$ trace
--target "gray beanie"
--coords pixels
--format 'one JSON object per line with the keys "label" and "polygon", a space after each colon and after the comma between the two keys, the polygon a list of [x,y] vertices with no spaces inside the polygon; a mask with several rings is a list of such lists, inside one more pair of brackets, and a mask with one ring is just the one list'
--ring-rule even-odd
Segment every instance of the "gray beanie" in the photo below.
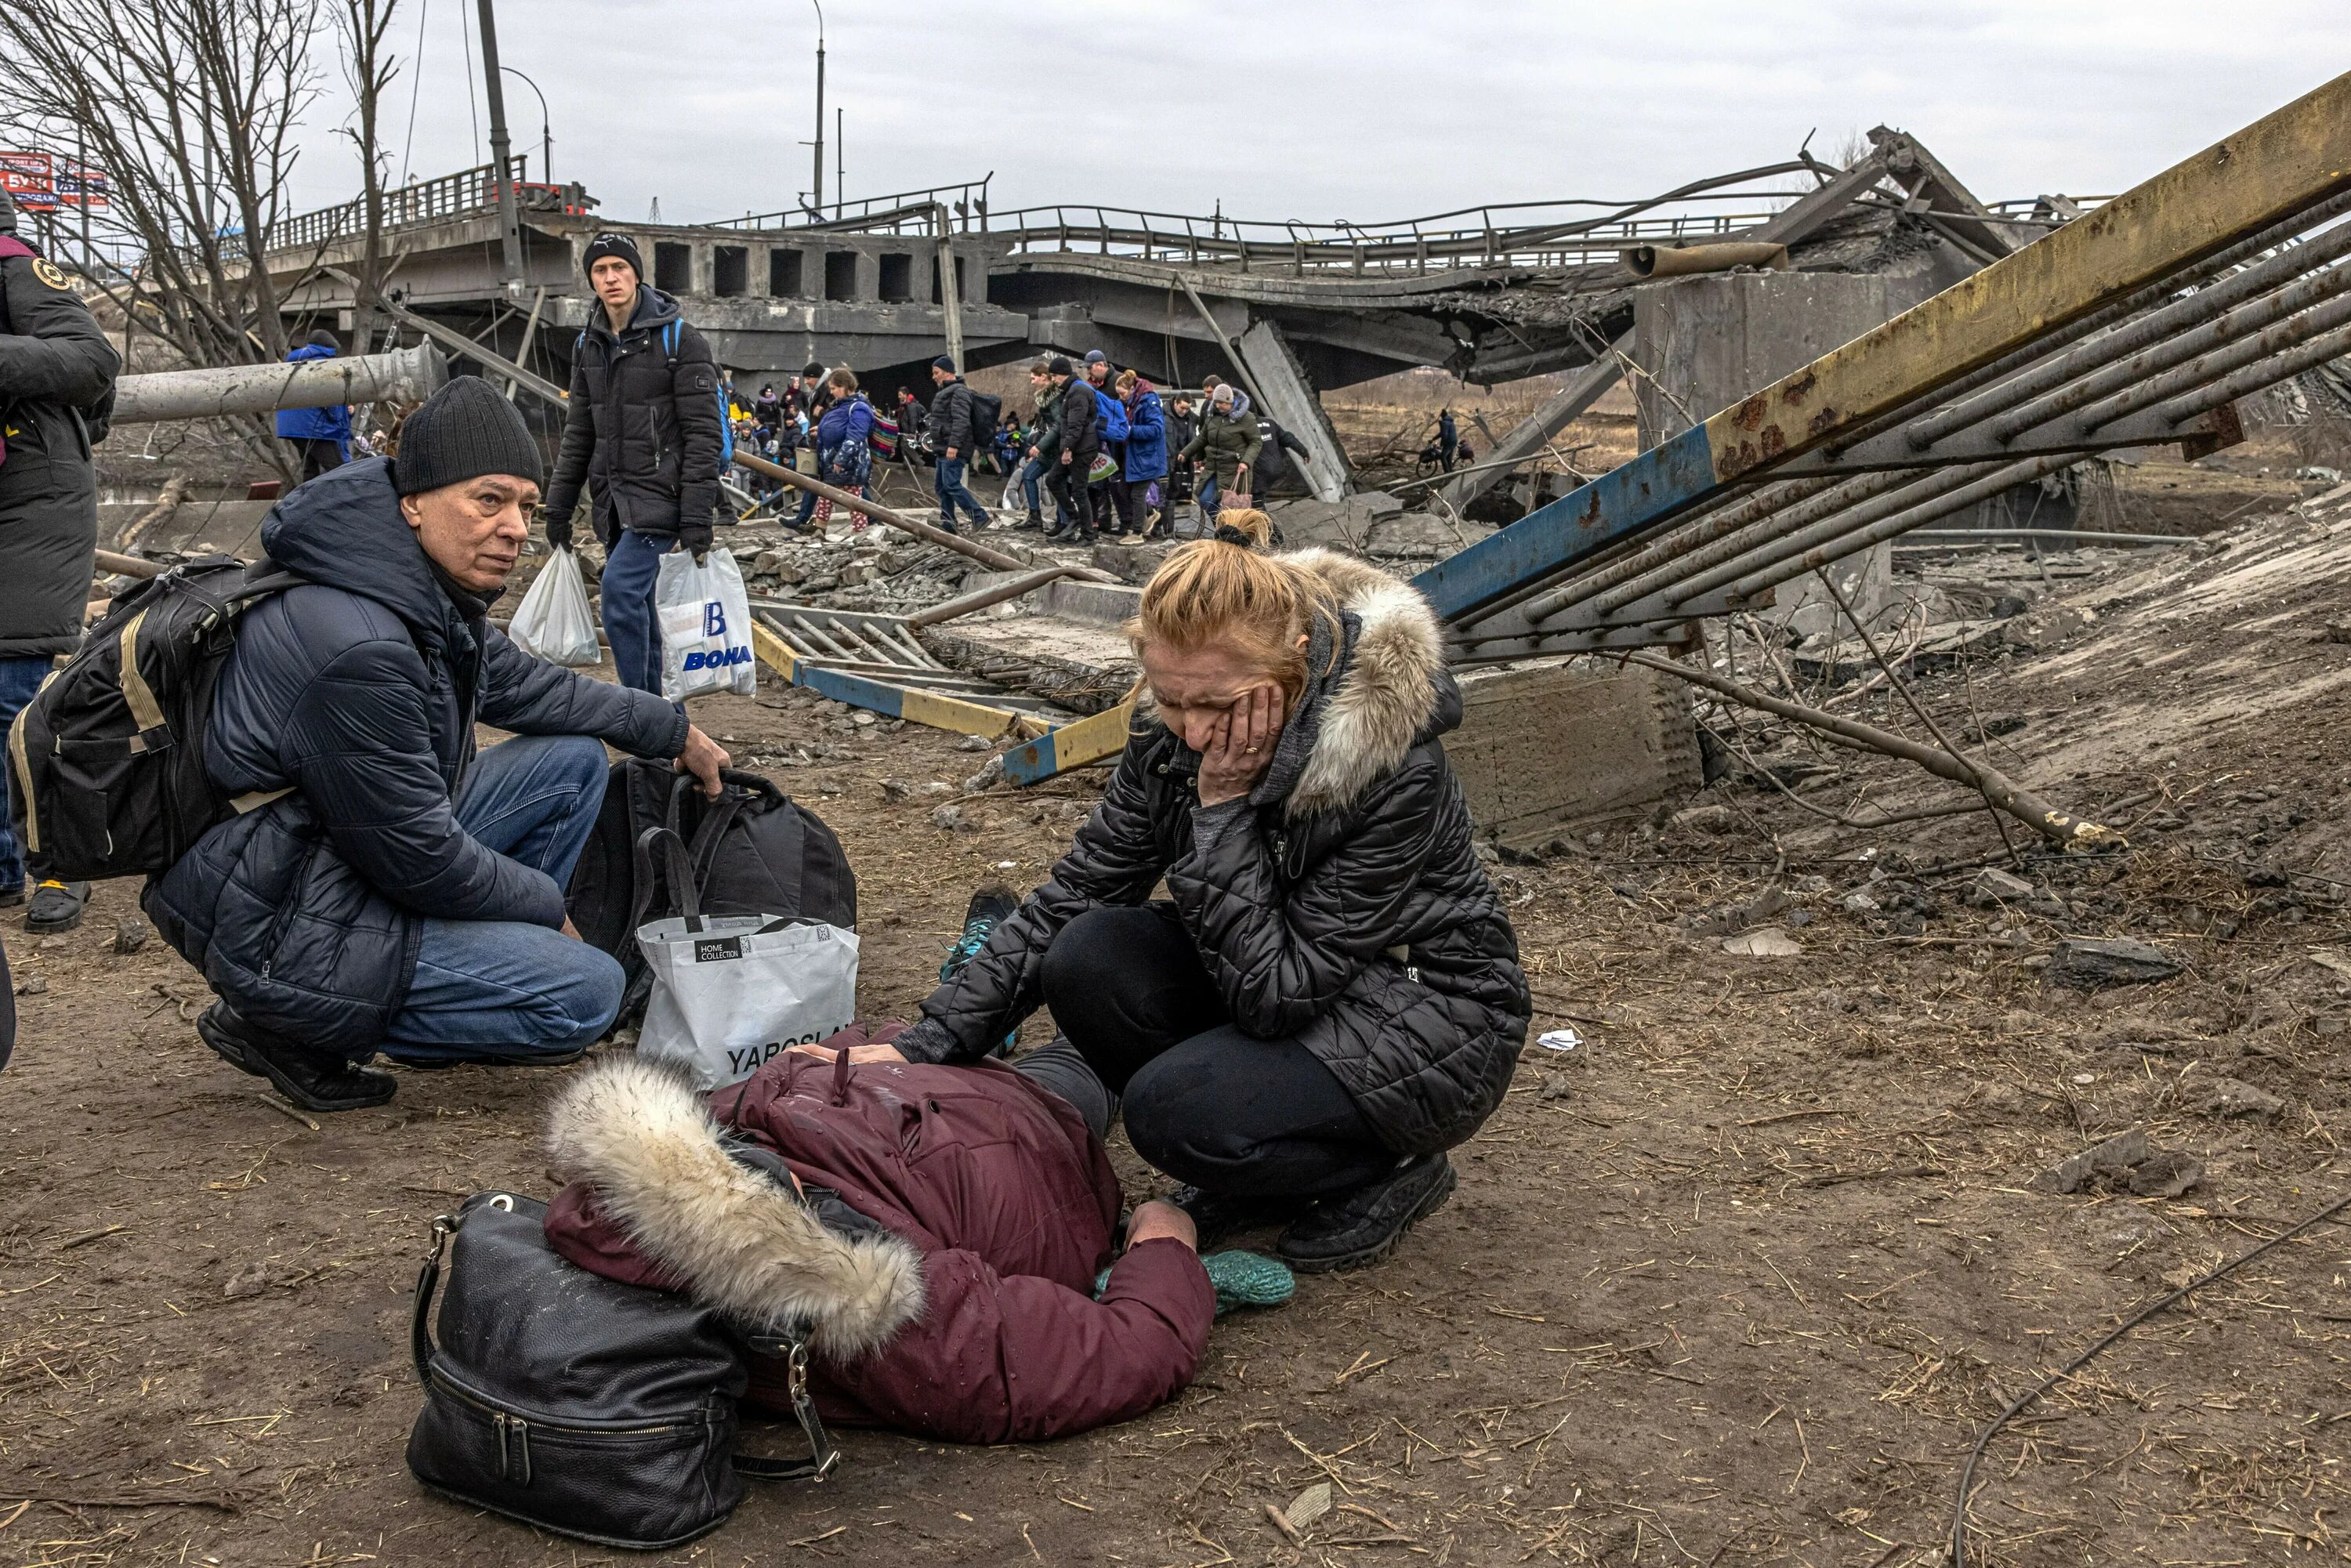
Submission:
{"label": "gray beanie", "polygon": [[538,485],[543,482],[543,465],[538,446],[516,408],[478,376],[465,375],[455,377],[405,418],[392,470],[395,491],[403,497],[488,475],[508,475]]}

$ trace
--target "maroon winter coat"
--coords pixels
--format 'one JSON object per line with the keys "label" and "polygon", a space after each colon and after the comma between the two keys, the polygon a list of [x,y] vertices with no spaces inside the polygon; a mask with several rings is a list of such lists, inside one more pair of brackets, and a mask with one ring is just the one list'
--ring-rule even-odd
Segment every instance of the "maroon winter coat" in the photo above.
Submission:
{"label": "maroon winter coat", "polygon": [[[571,1183],[556,1197],[546,1224],[551,1243],[575,1264],[624,1282],[686,1290],[753,1326],[810,1325],[819,1408],[828,1419],[976,1443],[1049,1438],[1132,1417],[1169,1400],[1196,1376],[1214,1312],[1213,1291],[1194,1251],[1174,1239],[1149,1240],[1120,1256],[1099,1301],[1092,1283],[1113,1252],[1121,1192],[1101,1145],[1071,1107],[998,1062],[951,1068],[793,1053],[777,1056],[744,1084],[711,1097],[731,1134],[780,1156],[816,1200],[814,1211],[723,1149],[719,1128],[683,1081],[650,1062],[619,1058],[580,1079],[559,1100],[550,1124],[549,1148]],[[755,1358],[751,1400],[786,1413],[780,1362]],[[860,1235],[859,1215],[881,1228]],[[838,1194],[844,1214],[815,1188]]]}

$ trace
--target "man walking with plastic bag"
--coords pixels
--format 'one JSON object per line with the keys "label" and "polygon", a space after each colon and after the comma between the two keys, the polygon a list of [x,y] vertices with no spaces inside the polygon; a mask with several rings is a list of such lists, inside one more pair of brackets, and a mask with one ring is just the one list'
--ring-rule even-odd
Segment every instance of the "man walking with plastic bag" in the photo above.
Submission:
{"label": "man walking with plastic bag", "polygon": [[603,622],[621,683],[642,691],[662,690],[662,636],[653,603],[662,555],[677,547],[699,556],[710,549],[725,436],[718,370],[705,339],[681,319],[674,298],[643,284],[641,254],[627,236],[608,233],[596,235],[583,253],[583,264],[601,307],[577,341],[564,434],[547,494],[547,539],[559,550],[570,548],[573,516],[584,486],[591,489],[593,527],[608,550],[602,582]]}

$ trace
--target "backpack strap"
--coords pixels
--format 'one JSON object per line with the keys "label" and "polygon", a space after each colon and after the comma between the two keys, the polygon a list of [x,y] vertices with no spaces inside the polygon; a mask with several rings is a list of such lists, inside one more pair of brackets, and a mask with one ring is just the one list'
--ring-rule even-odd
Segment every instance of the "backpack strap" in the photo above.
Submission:
{"label": "backpack strap", "polygon": [[[676,906],[690,933],[703,930],[699,889],[695,880],[684,841],[669,827],[647,828],[637,839],[633,847],[636,891],[630,928],[632,934],[643,924],[658,879],[669,883],[671,904]],[[661,856],[662,877],[656,878],[655,855]]]}

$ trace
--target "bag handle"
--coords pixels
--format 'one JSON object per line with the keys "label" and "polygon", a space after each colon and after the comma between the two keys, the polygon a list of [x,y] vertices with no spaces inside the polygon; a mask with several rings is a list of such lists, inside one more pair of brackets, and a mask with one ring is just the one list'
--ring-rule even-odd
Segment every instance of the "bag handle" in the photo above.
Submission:
{"label": "bag handle", "polygon": [[430,1311],[441,1273],[443,1258],[449,1239],[463,1227],[462,1213],[444,1213],[431,1221],[432,1249],[422,1268],[414,1293],[411,1330],[412,1360],[421,1385],[430,1388],[429,1364],[434,1350],[430,1331]]}
{"label": "bag handle", "polygon": [[638,837],[633,851],[637,893],[631,930],[643,924],[643,916],[650,903],[655,880],[654,853],[661,853],[663,873],[689,932],[699,933],[704,929],[699,892],[683,839],[672,828],[651,827]]}
{"label": "bag handle", "polygon": [[808,1388],[809,1343],[805,1335],[797,1332],[751,1337],[748,1343],[756,1352],[784,1356],[788,1368],[787,1388],[794,1415],[810,1448],[810,1458],[787,1460],[737,1452],[732,1462],[737,1473],[759,1479],[823,1479],[839,1465],[840,1454],[831,1443]]}

